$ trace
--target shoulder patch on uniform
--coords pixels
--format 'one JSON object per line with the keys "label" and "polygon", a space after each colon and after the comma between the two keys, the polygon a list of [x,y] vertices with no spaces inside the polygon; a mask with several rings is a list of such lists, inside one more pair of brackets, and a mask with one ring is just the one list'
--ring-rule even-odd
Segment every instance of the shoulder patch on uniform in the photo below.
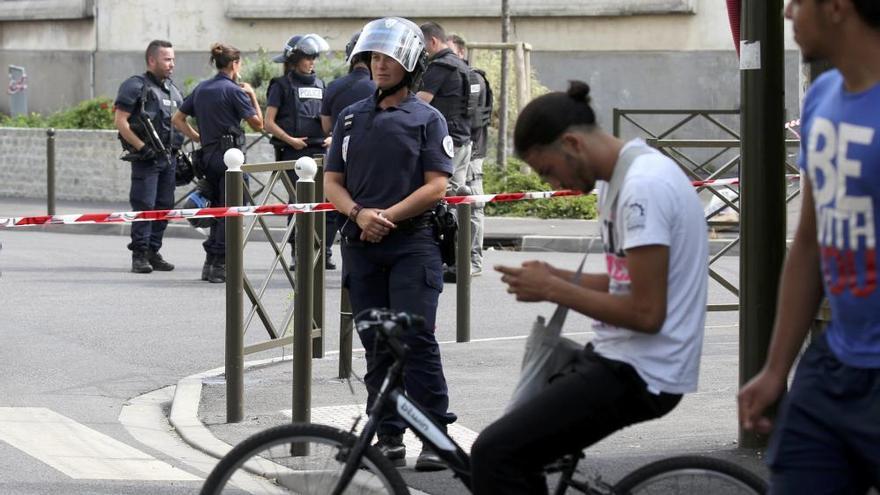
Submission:
{"label": "shoulder patch on uniform", "polygon": [[342,155],[342,160],[347,163],[347,156],[350,138],[350,137],[351,136],[347,135],[343,137],[341,153]]}
{"label": "shoulder patch on uniform", "polygon": [[451,136],[447,135],[442,139],[442,144],[444,151],[450,158],[454,158],[454,145]]}
{"label": "shoulder patch on uniform", "polygon": [[344,116],[343,120],[344,130],[348,130],[352,127],[354,114],[348,114]]}

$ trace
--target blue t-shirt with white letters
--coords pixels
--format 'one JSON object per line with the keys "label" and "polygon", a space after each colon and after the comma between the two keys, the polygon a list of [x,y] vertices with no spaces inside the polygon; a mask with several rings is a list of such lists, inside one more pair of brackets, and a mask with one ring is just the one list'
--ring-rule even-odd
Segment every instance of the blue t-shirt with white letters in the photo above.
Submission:
{"label": "blue t-shirt with white letters", "polygon": [[832,309],[832,320],[827,330],[827,340],[832,351],[844,364],[864,368],[880,368],[880,293],[877,286],[877,233],[880,228],[880,92],[880,83],[863,92],[851,93],[844,88],[842,74],[834,69],[818,77],[806,95],[802,116],[802,139],[799,166],[811,181],[816,214],[816,222],[824,287]]}

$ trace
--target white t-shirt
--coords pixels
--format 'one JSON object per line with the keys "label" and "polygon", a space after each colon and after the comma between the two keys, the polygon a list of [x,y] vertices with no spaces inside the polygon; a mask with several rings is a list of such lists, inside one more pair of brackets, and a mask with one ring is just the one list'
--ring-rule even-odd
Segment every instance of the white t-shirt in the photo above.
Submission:
{"label": "white t-shirt", "polygon": [[[661,330],[656,334],[649,334],[612,326],[598,321],[593,324],[596,336],[593,342],[596,352],[604,357],[630,364],[647,384],[650,391],[680,394],[696,391],[705,320],[708,276],[708,248],[707,227],[701,203],[695,189],[676,163],[656,150],[634,159],[624,180],[616,203],[617,208],[608,215],[608,222],[601,227],[609,279],[609,293],[624,294],[630,291],[630,283],[625,250],[648,245],[664,245],[669,247],[669,264],[667,290],[667,314]],[[599,205],[603,200],[608,184],[599,182]],[[621,152],[632,146],[646,146],[643,140],[628,141]]]}

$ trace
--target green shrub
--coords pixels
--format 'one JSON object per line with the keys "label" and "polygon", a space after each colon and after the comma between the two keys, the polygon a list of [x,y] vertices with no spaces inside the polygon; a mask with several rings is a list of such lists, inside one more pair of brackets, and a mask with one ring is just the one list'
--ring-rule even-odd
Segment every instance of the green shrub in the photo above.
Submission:
{"label": "green shrub", "polygon": [[115,129],[113,106],[113,102],[110,98],[104,97],[100,97],[79,102],[75,107],[57,112],[51,115],[47,119],[47,123],[49,127],[54,127],[60,129]]}
{"label": "green shrub", "polygon": [[349,68],[344,56],[344,52],[340,53],[331,52],[330,54],[323,54],[316,60],[315,69],[317,75],[326,85],[332,81],[347,74]]}
{"label": "green shrub", "polygon": [[47,127],[45,123],[47,119],[38,113],[31,113],[29,114],[22,114],[14,116],[4,115],[0,119],[0,126],[4,127],[27,128],[38,128]]}
{"label": "green shrub", "polygon": [[9,127],[44,128],[53,127],[57,129],[115,129],[113,109],[113,101],[105,96],[86,100],[71,108],[64,109],[44,117],[38,113],[32,113],[28,115],[4,116],[0,119],[0,126]]}
{"label": "green shrub", "polygon": [[[491,203],[486,205],[486,215],[493,216],[505,216],[547,218],[593,219],[597,216],[595,195],[584,195],[573,197],[563,197],[548,199],[528,200],[498,203]],[[484,188],[486,193],[545,191],[552,190],[551,186],[534,173],[525,173],[521,171],[525,165],[521,160],[510,158],[507,165],[507,170],[501,171],[495,163],[484,163]]]}

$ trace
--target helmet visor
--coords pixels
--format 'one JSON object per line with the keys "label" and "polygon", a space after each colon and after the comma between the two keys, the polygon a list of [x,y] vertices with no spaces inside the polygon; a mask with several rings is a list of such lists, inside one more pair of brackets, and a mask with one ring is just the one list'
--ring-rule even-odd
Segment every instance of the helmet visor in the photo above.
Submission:
{"label": "helmet visor", "polygon": [[272,59],[276,62],[284,62],[297,52],[313,57],[317,56],[322,52],[329,51],[329,44],[320,36],[313,33],[302,36],[295,36],[288,41],[285,45],[281,54]]}
{"label": "helmet visor", "polygon": [[354,55],[364,52],[379,52],[392,58],[402,65],[407,72],[413,71],[419,58],[424,50],[424,43],[421,36],[421,31],[408,20],[397,18],[387,18],[372,21],[365,26],[349,57],[349,63]]}
{"label": "helmet visor", "polygon": [[291,55],[295,50],[309,56],[316,56],[323,52],[329,51],[329,44],[319,35],[312,33],[304,36],[291,48]]}

